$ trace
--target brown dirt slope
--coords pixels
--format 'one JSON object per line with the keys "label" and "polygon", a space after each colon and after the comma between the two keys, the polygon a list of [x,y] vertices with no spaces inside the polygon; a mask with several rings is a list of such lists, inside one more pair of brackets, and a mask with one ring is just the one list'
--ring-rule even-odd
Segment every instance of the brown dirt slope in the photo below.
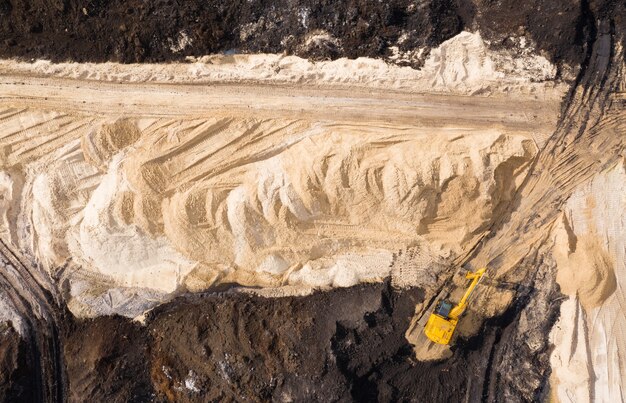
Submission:
{"label": "brown dirt slope", "polygon": [[69,387],[68,400],[73,402],[92,401],[149,401],[151,396],[151,388],[147,363],[148,357],[146,331],[139,324],[117,317],[102,317],[97,320],[79,322],[70,327],[66,335],[65,354],[66,370],[69,376]]}

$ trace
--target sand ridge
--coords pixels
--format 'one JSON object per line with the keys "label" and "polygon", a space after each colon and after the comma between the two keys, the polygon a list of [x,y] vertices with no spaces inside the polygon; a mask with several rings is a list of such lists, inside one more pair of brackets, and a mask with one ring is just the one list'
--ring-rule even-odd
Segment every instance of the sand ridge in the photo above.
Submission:
{"label": "sand ridge", "polygon": [[[180,288],[201,290],[219,281],[254,286],[300,285],[304,287],[350,286],[363,281],[380,281],[394,270],[394,252],[417,244],[426,264],[458,254],[491,219],[494,210],[512,188],[499,180],[498,170],[514,161],[518,169],[512,174],[519,177],[535,153],[533,142],[522,136],[508,136],[496,131],[462,135],[450,129],[434,137],[417,129],[358,128],[300,121],[221,119],[150,122],[141,131],[136,121],[126,119],[103,123],[57,152],[53,161],[39,164],[49,170],[30,175],[23,204],[34,200],[31,217],[22,217],[22,227],[36,226],[29,238],[35,255],[52,270],[69,258],[86,269],[107,275],[123,287],[144,287],[162,292],[172,292]],[[130,144],[117,151],[113,139],[121,143],[131,138]]]}
{"label": "sand ridge", "polygon": [[626,375],[620,353],[626,346],[626,320],[622,307],[624,303],[625,253],[624,246],[625,222],[621,214],[626,205],[624,184],[626,177],[623,160],[575,191],[567,204],[562,223],[556,227],[554,237],[556,244],[554,253],[558,270],[557,279],[563,293],[570,297],[562,305],[560,318],[550,336],[559,347],[551,356],[555,381],[555,393],[560,397],[585,395],[585,399],[612,401],[623,395]]}

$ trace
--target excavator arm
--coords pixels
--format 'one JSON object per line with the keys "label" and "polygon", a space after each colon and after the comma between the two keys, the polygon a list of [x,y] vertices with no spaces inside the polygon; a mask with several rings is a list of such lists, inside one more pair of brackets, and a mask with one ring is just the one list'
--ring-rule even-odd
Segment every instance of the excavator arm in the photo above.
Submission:
{"label": "excavator arm", "polygon": [[465,310],[467,306],[467,302],[476,287],[480,281],[486,269],[487,268],[482,268],[475,272],[466,274],[466,279],[472,279],[472,281],[461,300],[459,302],[450,312],[448,316],[451,319],[458,319],[462,314]]}

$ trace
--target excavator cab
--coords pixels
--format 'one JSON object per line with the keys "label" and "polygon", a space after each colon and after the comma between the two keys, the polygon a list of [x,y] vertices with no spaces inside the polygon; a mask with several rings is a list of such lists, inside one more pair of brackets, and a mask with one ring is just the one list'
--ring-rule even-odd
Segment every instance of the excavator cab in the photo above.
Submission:
{"label": "excavator cab", "polygon": [[446,300],[440,300],[437,305],[435,309],[435,313],[439,316],[444,317],[442,318],[447,318],[453,306],[452,303]]}
{"label": "excavator cab", "polygon": [[471,283],[460,302],[455,307],[449,300],[440,300],[437,304],[433,312],[429,318],[424,329],[425,335],[432,341],[436,343],[445,345],[449,344],[458,322],[459,318],[465,309],[470,296],[486,270],[485,267],[473,273],[466,273],[466,279],[472,279]]}
{"label": "excavator cab", "polygon": [[445,345],[449,344],[455,329],[458,322],[458,319],[448,317],[452,307],[452,303],[443,299],[438,304],[435,310],[429,318],[424,330],[427,337],[432,341],[436,343]]}

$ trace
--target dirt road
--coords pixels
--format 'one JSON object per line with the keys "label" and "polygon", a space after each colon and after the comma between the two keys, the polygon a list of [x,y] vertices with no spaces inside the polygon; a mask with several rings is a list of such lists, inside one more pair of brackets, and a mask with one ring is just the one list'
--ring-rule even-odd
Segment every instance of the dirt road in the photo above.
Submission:
{"label": "dirt road", "polygon": [[542,133],[553,129],[559,105],[557,100],[542,100],[507,97],[475,97],[411,93],[355,88],[322,88],[301,86],[267,85],[198,85],[131,83],[111,83],[47,77],[31,77],[16,75],[2,75],[0,79],[0,105],[62,111],[79,114],[96,114],[129,115],[150,117],[219,115],[272,118],[302,118],[320,121],[374,123],[437,127],[481,124],[501,126],[509,130]]}

